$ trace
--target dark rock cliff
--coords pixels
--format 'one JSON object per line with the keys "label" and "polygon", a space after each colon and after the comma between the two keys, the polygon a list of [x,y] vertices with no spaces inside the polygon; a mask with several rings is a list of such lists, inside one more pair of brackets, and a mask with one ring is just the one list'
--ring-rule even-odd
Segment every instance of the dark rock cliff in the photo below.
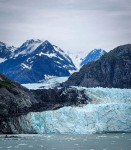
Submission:
{"label": "dark rock cliff", "polygon": [[26,114],[29,112],[38,112],[48,110],[52,110],[60,108],[64,106],[77,105],[83,104],[87,104],[87,103],[92,100],[90,99],[85,95],[84,91],[80,91],[75,88],[63,88],[59,89],[57,88],[53,89],[29,90],[19,84],[15,82],[10,80],[3,75],[0,75],[0,133],[12,133],[10,126],[9,118],[14,118],[24,114]]}
{"label": "dark rock cliff", "polygon": [[127,45],[120,46],[114,49],[108,53],[102,56],[98,61],[87,64],[82,67],[79,72],[74,73],[68,80],[68,81],[64,83],[64,86],[75,86],[94,87],[99,87],[97,86],[106,87],[125,88],[131,88],[131,44],[127,44]]}

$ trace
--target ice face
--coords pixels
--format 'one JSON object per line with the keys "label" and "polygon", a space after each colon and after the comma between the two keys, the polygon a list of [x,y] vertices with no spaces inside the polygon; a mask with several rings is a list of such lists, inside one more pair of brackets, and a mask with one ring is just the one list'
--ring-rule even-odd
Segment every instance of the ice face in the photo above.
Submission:
{"label": "ice face", "polygon": [[[20,116],[18,119],[21,128],[23,133],[33,133],[50,134],[54,133],[59,134],[57,133],[64,134],[89,134],[99,132],[110,132],[119,131],[117,132],[126,131],[131,131],[131,90],[129,89],[119,89],[99,88],[84,88],[87,95],[93,99],[94,103],[89,104],[79,107],[73,106],[75,107],[64,107],[57,110],[48,111],[40,112],[31,112],[26,115]],[[18,130],[15,125],[13,126],[13,124],[11,127],[17,134]],[[82,90],[83,88],[79,88],[77,89]]]}

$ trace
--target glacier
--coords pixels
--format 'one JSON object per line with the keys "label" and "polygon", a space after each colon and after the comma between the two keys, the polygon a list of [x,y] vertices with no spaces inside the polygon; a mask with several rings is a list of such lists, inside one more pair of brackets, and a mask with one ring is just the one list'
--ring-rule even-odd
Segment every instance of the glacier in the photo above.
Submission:
{"label": "glacier", "polygon": [[[130,132],[131,130],[131,89],[126,89],[104,88],[89,88],[77,87],[73,87],[71,88],[76,88],[85,92],[92,101],[88,104],[85,105],[75,106],[64,107],[57,110],[53,110],[40,112],[31,112],[26,115],[21,115],[20,117],[14,118],[10,118],[9,122],[13,122],[13,124],[11,124],[11,128],[14,133],[28,133],[51,134],[88,134],[106,132]],[[15,124],[19,124],[19,128],[17,125]]]}
{"label": "glacier", "polygon": [[60,85],[62,83],[68,80],[68,77],[61,77],[53,76],[45,75],[45,80],[42,81],[38,83],[34,83],[22,84],[24,86],[29,89],[35,90],[38,89],[50,89],[55,88],[55,87]]}

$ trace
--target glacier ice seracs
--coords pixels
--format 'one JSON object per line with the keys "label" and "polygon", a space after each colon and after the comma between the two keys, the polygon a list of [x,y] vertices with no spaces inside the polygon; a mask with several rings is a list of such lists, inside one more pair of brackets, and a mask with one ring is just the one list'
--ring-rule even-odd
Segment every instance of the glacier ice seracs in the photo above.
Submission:
{"label": "glacier ice seracs", "polygon": [[[127,132],[131,131],[131,89],[117,89],[111,88],[113,89],[105,88],[85,88],[77,87],[80,90],[83,90],[88,96],[93,101],[89,104],[80,106],[74,106],[64,107],[57,110],[46,111],[42,112],[31,112],[26,115],[23,115],[17,118],[17,121],[12,118],[11,117],[10,122],[14,122],[11,126],[11,128],[14,133],[18,133],[20,128],[22,129],[22,133],[33,133],[50,134],[54,133],[59,134],[87,134],[105,132]],[[20,126],[18,129],[16,125],[15,127],[15,121]],[[72,88],[76,88],[76,87],[72,87]]]}

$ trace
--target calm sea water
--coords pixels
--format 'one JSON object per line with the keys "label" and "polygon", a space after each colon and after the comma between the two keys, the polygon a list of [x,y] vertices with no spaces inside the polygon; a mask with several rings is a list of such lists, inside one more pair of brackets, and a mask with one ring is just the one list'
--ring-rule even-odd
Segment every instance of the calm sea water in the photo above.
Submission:
{"label": "calm sea water", "polygon": [[10,150],[55,150],[131,150],[131,133],[110,133],[109,134],[105,134],[85,135],[13,135],[15,136],[8,135],[8,137],[3,136],[2,134],[0,137],[0,149],[5,150],[9,149]]}

